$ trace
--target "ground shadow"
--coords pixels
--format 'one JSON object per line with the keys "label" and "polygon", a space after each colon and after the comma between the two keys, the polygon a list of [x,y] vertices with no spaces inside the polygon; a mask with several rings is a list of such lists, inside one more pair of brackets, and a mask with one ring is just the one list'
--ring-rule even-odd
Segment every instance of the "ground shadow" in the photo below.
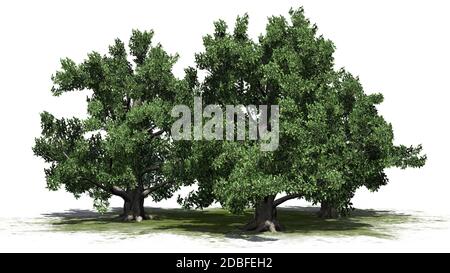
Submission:
{"label": "ground shadow", "polygon": [[45,217],[54,220],[51,225],[73,225],[87,223],[91,222],[97,224],[108,224],[114,222],[120,222],[114,210],[110,212],[106,213],[101,213],[94,211],[90,210],[76,209],[72,209],[62,212],[55,212],[40,214]]}
{"label": "ground shadow", "polygon": [[[254,242],[272,240],[277,240],[273,238],[262,237],[255,233],[243,232],[240,228],[252,218],[252,211],[247,211],[240,215],[234,215],[221,209],[194,210],[151,208],[146,208],[147,213],[157,216],[157,220],[149,220],[138,223],[122,221],[116,217],[121,212],[122,208],[113,208],[110,212],[102,214],[88,210],[72,210],[61,212],[43,214],[43,216],[52,219],[52,225],[59,230],[72,232],[81,231],[107,231],[140,234],[146,234],[152,232],[175,232],[204,234],[205,233],[222,235],[228,238],[243,239]],[[390,211],[372,210],[354,210],[348,217],[336,219],[322,219],[315,216],[319,208],[313,207],[288,207],[279,209],[278,216],[285,229],[284,234],[347,235],[361,235],[383,237],[390,236],[389,230],[390,226],[412,220],[411,216]]]}

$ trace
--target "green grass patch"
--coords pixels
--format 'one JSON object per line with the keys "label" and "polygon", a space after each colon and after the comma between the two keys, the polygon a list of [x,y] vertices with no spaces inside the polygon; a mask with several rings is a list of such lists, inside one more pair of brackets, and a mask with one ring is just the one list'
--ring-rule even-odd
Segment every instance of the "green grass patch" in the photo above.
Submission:
{"label": "green grass patch", "polygon": [[[239,229],[252,218],[252,211],[247,211],[241,215],[234,215],[222,209],[191,210],[175,209],[146,208],[147,213],[159,217],[155,220],[146,220],[139,223],[133,222],[124,222],[116,218],[119,210],[104,214],[75,210],[62,213],[56,213],[45,215],[51,219],[52,230],[64,232],[97,232],[120,233],[126,235],[137,235],[161,232],[190,235],[212,235],[236,238],[253,234]],[[401,224],[415,221],[414,217],[404,214],[398,214],[388,211],[356,210],[348,217],[336,219],[321,219],[316,216],[316,208],[279,208],[278,215],[279,220],[286,230],[273,236],[288,236],[292,235],[301,236],[368,236],[388,238],[394,237]]]}

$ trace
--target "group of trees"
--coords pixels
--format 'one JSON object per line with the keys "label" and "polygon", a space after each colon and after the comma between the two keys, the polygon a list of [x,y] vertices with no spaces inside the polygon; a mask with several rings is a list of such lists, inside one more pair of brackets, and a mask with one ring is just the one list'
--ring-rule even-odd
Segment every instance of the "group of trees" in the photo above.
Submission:
{"label": "group of trees", "polygon": [[[270,17],[265,32],[256,42],[247,34],[248,16],[238,17],[232,31],[221,19],[214,23],[214,33],[203,37],[204,50],[196,55],[196,68],[188,67],[182,80],[172,75],[172,67],[178,57],[167,54],[160,45],[152,45],[153,32],[133,31],[127,51],[124,43],[117,39],[106,56],[91,52],[83,63],[77,64],[69,59],[62,59],[62,69],[53,76],[53,94],[57,96],[70,91],[91,90],[88,100],[88,119],[59,119],[46,112],[41,114],[42,134],[36,141],[33,151],[48,163],[45,173],[49,190],[57,190],[62,186],[77,197],[86,192],[94,199],[94,205],[99,209],[107,208],[109,198],[114,194],[124,199],[123,219],[139,221],[147,217],[144,212],[144,200],[148,195],[156,201],[170,197],[182,186],[196,185],[196,189],[184,197],[179,197],[180,204],[187,208],[205,208],[216,202],[234,213],[239,213],[248,208],[254,208],[254,218],[244,227],[248,230],[262,231],[283,229],[277,218],[277,206],[291,199],[301,198],[321,205],[319,217],[334,217],[347,214],[352,207],[351,200],[356,190],[362,186],[374,191],[389,182],[384,169],[392,167],[422,167],[427,159],[421,152],[422,146],[393,145],[393,129],[377,111],[376,106],[384,100],[381,94],[366,94],[358,79],[343,69],[335,70],[333,60],[334,44],[316,33],[318,28],[305,17],[302,9],[290,11],[288,20],[284,16]],[[173,141],[170,129],[175,119],[170,114],[173,106],[181,104],[192,105],[194,96],[202,96],[204,104],[235,105],[279,105],[279,147],[274,151],[260,151],[260,140],[229,141],[187,140]],[[204,79],[197,77],[199,71],[207,73]]]}

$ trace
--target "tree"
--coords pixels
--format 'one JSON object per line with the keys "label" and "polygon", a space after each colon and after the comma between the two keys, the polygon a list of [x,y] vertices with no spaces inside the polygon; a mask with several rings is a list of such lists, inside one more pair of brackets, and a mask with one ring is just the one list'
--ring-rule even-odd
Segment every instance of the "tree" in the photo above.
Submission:
{"label": "tree", "polygon": [[383,100],[380,94],[366,95],[357,79],[343,70],[335,71],[333,59],[334,43],[317,34],[317,28],[306,19],[302,9],[290,11],[290,22],[282,16],[269,18],[265,33],[256,43],[247,35],[248,15],[238,17],[233,32],[229,32],[226,23],[222,20],[215,22],[215,33],[203,38],[205,50],[195,56],[198,68],[207,72],[204,81],[198,85],[205,104],[280,105],[279,148],[271,152],[261,152],[259,142],[251,140],[214,142],[196,141],[191,148],[190,166],[196,170],[198,189],[190,193],[187,198],[180,200],[187,207],[193,206],[204,207],[217,200],[225,207],[236,214],[249,207],[256,209],[253,218],[244,229],[260,231],[283,229],[277,218],[277,206],[291,199],[300,198],[325,205],[323,212],[334,210],[343,212],[351,207],[351,198],[357,188],[364,186],[374,190],[388,182],[383,169],[391,166],[416,167],[424,165],[425,157],[420,155],[421,147],[394,146],[392,127],[377,113],[376,106]]}
{"label": "tree", "polygon": [[[328,161],[324,169],[318,171],[325,174],[328,169],[339,170],[340,177],[337,181],[337,186],[328,179],[318,176],[317,181],[321,194],[310,200],[316,203],[321,202],[321,208],[318,214],[324,218],[333,218],[343,215],[347,215],[352,206],[351,199],[358,188],[365,187],[372,191],[376,191],[382,186],[388,184],[388,178],[384,172],[385,168],[396,167],[404,168],[411,167],[422,167],[425,163],[427,157],[421,154],[422,149],[421,145],[407,147],[403,145],[397,146],[393,144],[394,137],[392,127],[378,113],[376,105],[381,103],[383,99],[381,94],[366,95],[358,79],[343,70],[336,72],[330,84],[332,88],[326,91],[317,102],[318,112],[314,111],[310,113],[312,118],[317,114],[315,128],[306,129],[313,131],[318,130],[329,137],[330,139],[321,139],[320,132],[314,139],[320,141],[315,145],[323,147],[311,156],[316,156],[319,161]],[[327,142],[332,138],[336,138],[331,146]],[[325,117],[328,122],[323,122]]]}
{"label": "tree", "polygon": [[178,57],[167,54],[159,44],[155,46],[151,44],[153,32],[133,30],[129,43],[130,57],[127,53],[124,43],[118,39],[109,48],[109,54],[103,56],[96,52],[89,53],[86,60],[79,64],[68,58],[61,60],[62,67],[52,78],[54,85],[51,90],[54,96],[59,96],[67,92],[89,90],[90,94],[87,98],[87,118],[57,118],[46,111],[41,114],[42,135],[36,139],[33,149],[35,155],[44,159],[48,166],[45,170],[47,186],[50,190],[57,190],[63,186],[77,197],[86,192],[94,201],[94,207],[103,211],[108,205],[109,198],[113,195],[121,197],[124,201],[122,218],[126,220],[141,220],[147,218],[144,209],[144,199],[149,195],[156,201],[169,197],[180,185],[171,173],[181,161],[172,150],[173,145],[168,136],[172,121],[169,113],[174,104],[188,91],[186,83],[175,78],[171,71]]}

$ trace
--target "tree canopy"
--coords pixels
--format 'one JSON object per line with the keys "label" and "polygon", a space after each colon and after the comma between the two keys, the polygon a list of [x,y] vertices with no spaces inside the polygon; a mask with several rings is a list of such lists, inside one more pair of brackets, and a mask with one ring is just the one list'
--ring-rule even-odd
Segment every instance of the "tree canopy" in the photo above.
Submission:
{"label": "tree canopy", "polygon": [[110,46],[108,54],[104,55],[95,52],[89,53],[86,60],[79,64],[68,58],[60,60],[62,68],[52,77],[54,85],[51,90],[54,96],[58,96],[71,91],[90,90],[87,100],[87,118],[57,118],[47,111],[41,114],[42,135],[36,141],[33,150],[36,155],[41,157],[49,164],[45,171],[48,188],[55,191],[63,186],[77,197],[86,192],[94,199],[95,206],[99,209],[105,209],[112,194],[124,199],[124,217],[128,219],[145,218],[143,207],[144,198],[150,194],[155,201],[170,197],[180,184],[170,174],[179,162],[171,148],[172,144],[167,136],[172,122],[171,117],[167,114],[188,89],[185,81],[177,80],[172,73],[172,67],[178,58],[165,52],[161,45],[152,45],[153,32],[142,32],[134,30],[129,41],[129,57],[124,43],[118,39]]}
{"label": "tree canopy", "polygon": [[356,189],[364,186],[374,191],[388,182],[384,169],[391,167],[421,167],[427,158],[421,154],[421,146],[395,146],[392,127],[378,112],[375,106],[383,101],[382,94],[366,94],[358,79],[343,69],[335,69],[333,60],[334,44],[317,33],[317,27],[309,22],[302,9],[289,11],[290,19],[280,16],[270,17],[265,31],[256,42],[248,37],[248,15],[237,18],[233,31],[228,30],[227,24],[221,20],[214,23],[215,31],[203,38],[204,50],[196,55],[196,62],[199,70],[206,71],[206,78],[198,85],[205,104],[280,105],[279,148],[271,152],[261,152],[257,141],[229,141],[217,142],[200,141],[193,144],[191,158],[192,166],[198,168],[195,172],[199,188],[182,201],[185,206],[205,207],[216,200],[227,209],[238,213],[249,207],[255,207],[255,217],[246,227],[251,230],[277,230],[282,228],[276,217],[276,207],[286,201],[295,198],[303,198],[314,203],[321,203],[344,214],[351,206],[351,199]]}

